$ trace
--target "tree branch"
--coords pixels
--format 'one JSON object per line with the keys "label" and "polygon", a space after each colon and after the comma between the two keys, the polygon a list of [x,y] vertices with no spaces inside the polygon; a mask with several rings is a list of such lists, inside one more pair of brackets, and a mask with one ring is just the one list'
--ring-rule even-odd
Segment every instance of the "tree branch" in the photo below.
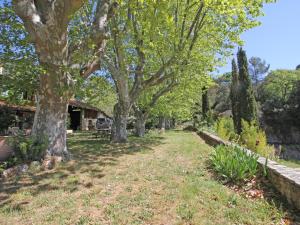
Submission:
{"label": "tree branch", "polygon": [[89,60],[82,68],[80,73],[82,77],[86,78],[92,73],[99,69],[101,64],[101,57],[103,56],[105,47],[106,47],[106,43],[108,38],[108,33],[107,28],[109,19],[111,19],[118,5],[116,2],[112,3],[108,0],[103,0],[97,2],[95,17],[92,25],[90,29],[91,31],[90,35],[79,45],[75,46],[69,46],[69,53],[71,58],[73,53],[78,50],[87,47],[91,42],[95,46],[93,50],[93,59]]}
{"label": "tree branch", "polygon": [[153,95],[151,101],[149,105],[149,109],[150,108],[154,107],[156,103],[159,99],[162,96],[166,94],[172,90],[177,84],[178,86],[178,83],[173,79],[171,83],[166,86],[165,86]]}
{"label": "tree branch", "polygon": [[166,79],[164,76],[164,74],[167,68],[175,63],[176,60],[175,53],[167,62],[160,67],[158,71],[147,80],[144,81],[142,86],[144,87],[142,88],[146,88],[160,83]]}

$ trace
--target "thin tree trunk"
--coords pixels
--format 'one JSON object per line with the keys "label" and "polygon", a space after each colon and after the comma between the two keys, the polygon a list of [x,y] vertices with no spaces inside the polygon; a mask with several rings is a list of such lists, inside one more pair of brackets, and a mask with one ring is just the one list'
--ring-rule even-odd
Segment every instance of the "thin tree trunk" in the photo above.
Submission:
{"label": "thin tree trunk", "polygon": [[111,141],[114,143],[123,143],[127,142],[127,122],[129,114],[130,108],[130,106],[123,106],[119,103],[117,103],[114,108],[114,115],[112,128]]}

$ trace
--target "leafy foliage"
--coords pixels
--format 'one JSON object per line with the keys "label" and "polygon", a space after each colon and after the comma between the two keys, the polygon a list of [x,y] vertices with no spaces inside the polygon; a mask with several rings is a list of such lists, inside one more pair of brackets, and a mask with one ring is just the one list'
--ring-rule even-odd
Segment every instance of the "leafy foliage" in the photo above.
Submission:
{"label": "leafy foliage", "polygon": [[105,112],[110,115],[112,115],[113,109],[114,106],[117,100],[116,92],[114,86],[105,76],[96,75],[89,77],[82,85],[80,89],[76,91],[76,97],[77,97],[86,102],[94,106],[99,108]]}
{"label": "leafy foliage", "polygon": [[230,146],[219,145],[215,149],[212,155],[211,160],[214,170],[224,178],[230,181],[237,182],[243,182],[252,179],[258,171],[258,164],[257,162],[258,156],[254,154],[248,154],[240,148],[235,146]]}
{"label": "leafy foliage", "polygon": [[257,126],[254,122],[250,123],[246,122],[247,121],[242,121],[242,132],[240,136],[240,143],[244,145],[249,149],[257,153],[262,156],[263,156],[267,158],[274,158],[275,156],[275,149],[267,144],[267,140],[265,132]]}
{"label": "leafy foliage", "polygon": [[[38,84],[38,75],[42,72],[38,62],[34,47],[30,42],[28,34],[25,30],[23,23],[19,17],[17,17],[12,8],[11,1],[4,1],[3,5],[0,6],[0,34],[1,32],[0,41],[0,64],[3,68],[3,73],[0,77],[0,95],[1,97],[13,102],[20,102],[24,93],[31,94],[35,92]],[[3,93],[7,93],[4,96]]]}
{"label": "leafy foliage", "polygon": [[259,89],[259,94],[260,92],[259,98],[262,103],[265,110],[276,108],[280,108],[287,104],[292,92],[295,91],[298,81],[300,81],[300,70],[275,70],[270,73],[265,79]]}
{"label": "leafy foliage", "polygon": [[17,157],[13,156],[9,157],[6,161],[0,162],[0,173],[1,173],[5,170],[14,166],[18,164],[19,161]]}
{"label": "leafy foliage", "polygon": [[293,123],[299,126],[300,126],[300,81],[299,79],[296,83],[296,86],[293,91],[292,91],[288,102],[291,107],[289,109],[288,114],[290,118],[293,118]]}
{"label": "leafy foliage", "polygon": [[43,156],[48,145],[48,142],[46,137],[44,138],[32,136],[30,137],[20,135],[15,137],[10,138],[9,143],[14,150],[15,156],[19,162],[24,162],[38,160],[40,160]]}
{"label": "leafy foliage", "polygon": [[234,141],[232,140],[237,140],[238,135],[235,134],[234,126],[233,121],[231,118],[224,117],[220,117],[222,118],[219,118],[215,125],[215,129],[218,136],[225,140],[229,140]]}
{"label": "leafy foliage", "polygon": [[209,88],[209,97],[211,104],[211,110],[212,110],[217,114],[218,114],[231,109],[230,94],[230,85],[231,73],[226,73],[215,79],[214,78],[215,85]]}

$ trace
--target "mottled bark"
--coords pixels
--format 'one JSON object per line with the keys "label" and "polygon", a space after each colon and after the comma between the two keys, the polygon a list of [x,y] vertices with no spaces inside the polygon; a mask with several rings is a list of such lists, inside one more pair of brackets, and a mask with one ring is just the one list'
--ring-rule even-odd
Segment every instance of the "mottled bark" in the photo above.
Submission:
{"label": "mottled bark", "polygon": [[114,110],[113,124],[112,126],[111,141],[114,143],[123,143],[127,142],[127,122],[129,114],[130,108],[131,107],[130,104],[120,104],[120,102],[115,105]]}
{"label": "mottled bark", "polygon": [[166,130],[170,130],[171,128],[171,121],[168,117],[166,120],[165,118],[165,128]]}
{"label": "mottled bark", "polygon": [[166,125],[166,121],[165,117],[161,116],[159,118],[159,125],[158,126],[160,130],[165,130],[166,126],[164,125]]}
{"label": "mottled bark", "polygon": [[144,137],[146,129],[145,127],[147,116],[147,115],[148,114],[144,113],[136,107],[134,107],[135,115],[136,119],[135,126],[135,135],[138,137]]}
{"label": "mottled bark", "polygon": [[135,125],[135,135],[138,137],[144,137],[145,135],[146,127],[145,129],[146,120],[143,119],[145,118],[140,117],[142,118],[137,118]]}
{"label": "mottled bark", "polygon": [[66,125],[68,102],[70,96],[70,92],[68,92],[69,83],[68,74],[60,70],[59,66],[49,65],[44,65],[44,68],[46,68],[47,74],[40,76],[40,86],[39,91],[37,95],[37,109],[35,114],[34,123],[32,131],[32,135],[36,136],[40,136],[42,138],[47,138],[49,144],[47,149],[46,154],[52,156],[61,156],[65,159],[68,159],[69,157],[66,144]]}

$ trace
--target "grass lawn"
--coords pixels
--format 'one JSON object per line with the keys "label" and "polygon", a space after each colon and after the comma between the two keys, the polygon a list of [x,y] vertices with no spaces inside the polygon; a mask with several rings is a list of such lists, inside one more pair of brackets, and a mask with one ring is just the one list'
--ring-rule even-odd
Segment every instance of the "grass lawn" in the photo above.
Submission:
{"label": "grass lawn", "polygon": [[213,177],[207,168],[207,162],[212,149],[194,134],[180,131],[172,131],[162,135],[150,134],[144,139],[131,138],[129,144],[111,145],[108,141],[96,139],[91,134],[77,134],[69,138],[68,144],[73,156],[73,160],[50,171],[37,172],[33,171],[16,179],[0,183],[0,224],[6,225],[21,224],[98,224],[133,225],[137,224],[174,225],[194,224],[198,225],[235,224],[248,224],[259,225],[279,224],[286,212],[265,200],[252,200],[242,197],[213,179]]}

